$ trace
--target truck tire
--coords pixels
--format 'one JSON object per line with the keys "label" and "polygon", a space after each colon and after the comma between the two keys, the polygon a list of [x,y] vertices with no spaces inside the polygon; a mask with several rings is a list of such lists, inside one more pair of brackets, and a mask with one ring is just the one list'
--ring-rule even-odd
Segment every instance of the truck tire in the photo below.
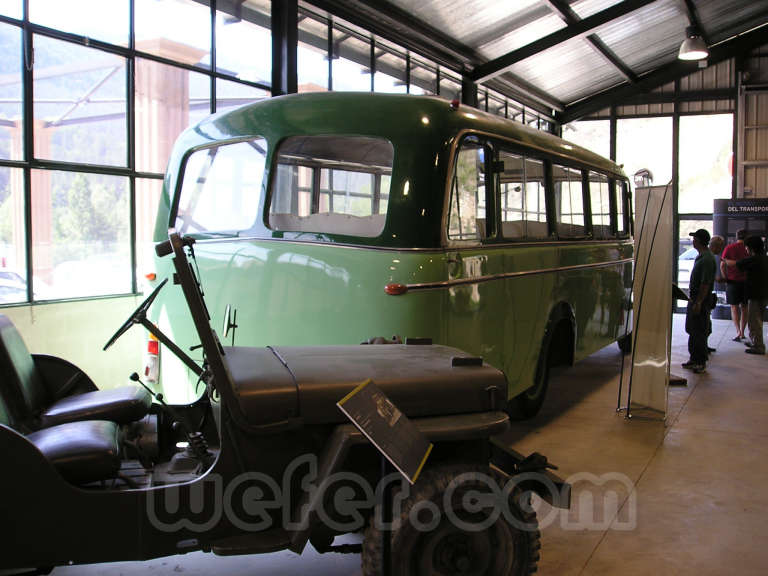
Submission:
{"label": "truck tire", "polygon": [[[526,576],[535,572],[540,555],[540,534],[535,512],[531,510],[528,501],[521,507],[522,493],[515,487],[507,501],[508,512],[495,515],[494,507],[466,508],[479,501],[473,497],[479,494],[490,494],[489,481],[494,481],[503,490],[504,484],[488,466],[474,465],[461,466],[453,465],[437,467],[425,473],[411,489],[411,495],[401,503],[399,518],[395,516],[391,536],[392,573],[401,576]],[[381,533],[372,518],[365,534],[362,552],[362,576],[377,576],[381,575],[382,557]],[[468,529],[456,524],[456,517],[474,528]],[[511,523],[506,515],[514,518]],[[450,497],[445,496],[450,489]]]}

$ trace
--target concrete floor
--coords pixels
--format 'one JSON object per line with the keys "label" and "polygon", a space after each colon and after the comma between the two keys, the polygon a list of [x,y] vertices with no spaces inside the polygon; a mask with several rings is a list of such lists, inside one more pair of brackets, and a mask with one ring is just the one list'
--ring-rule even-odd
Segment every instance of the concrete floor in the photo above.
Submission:
{"label": "concrete floor", "polygon": [[[561,476],[575,478],[572,511],[560,514],[542,503],[538,514],[543,524],[540,575],[677,575],[768,574],[768,491],[764,490],[768,475],[768,357],[746,355],[743,344],[731,342],[735,332],[730,321],[715,321],[709,343],[717,348],[706,374],[695,375],[682,369],[679,364],[687,359],[686,337],[682,329],[682,316],[675,316],[672,373],[688,376],[688,386],[671,388],[666,423],[615,414],[620,356],[615,346],[608,347],[552,380],[545,408],[531,421],[515,424],[507,439],[520,452],[540,451],[560,467]],[[309,547],[301,557],[285,552],[260,556],[224,558],[198,553],[147,562],[59,568],[53,573],[59,576],[156,574],[164,576],[216,574],[238,576],[261,574],[273,576],[310,575],[360,575],[359,555],[318,555]]]}

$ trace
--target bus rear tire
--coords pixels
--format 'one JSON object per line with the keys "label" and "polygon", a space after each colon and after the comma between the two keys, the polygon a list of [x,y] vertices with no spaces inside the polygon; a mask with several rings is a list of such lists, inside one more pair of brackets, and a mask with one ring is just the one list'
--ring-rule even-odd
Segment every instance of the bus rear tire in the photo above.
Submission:
{"label": "bus rear tire", "polygon": [[507,412],[512,420],[520,420],[532,418],[539,412],[545,399],[548,386],[549,374],[549,358],[547,357],[543,362],[536,381],[534,385],[515,397],[509,400]]}
{"label": "bus rear tire", "polygon": [[617,340],[617,344],[621,352],[625,355],[630,354],[632,347],[632,334],[631,332],[621,337]]}

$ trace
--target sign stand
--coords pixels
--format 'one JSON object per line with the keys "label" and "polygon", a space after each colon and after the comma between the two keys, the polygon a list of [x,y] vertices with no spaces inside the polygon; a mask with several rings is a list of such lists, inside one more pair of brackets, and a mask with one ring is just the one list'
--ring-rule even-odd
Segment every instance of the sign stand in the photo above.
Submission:
{"label": "sign stand", "polygon": [[[393,501],[392,486],[386,483],[382,492],[382,500],[381,504],[382,516],[381,520],[382,524],[381,535],[382,562],[381,571],[381,576],[392,576],[392,570],[391,545],[393,506]],[[381,457],[381,478],[386,478],[392,470],[392,466],[383,454]]]}
{"label": "sign stand", "polygon": [[[340,409],[381,454],[381,479],[384,480],[395,469],[412,484],[416,482],[424,466],[433,446],[421,432],[371,380],[366,380],[336,404]],[[382,576],[392,576],[391,542],[391,536],[393,509],[393,498],[392,487],[388,481],[383,487],[381,499]]]}

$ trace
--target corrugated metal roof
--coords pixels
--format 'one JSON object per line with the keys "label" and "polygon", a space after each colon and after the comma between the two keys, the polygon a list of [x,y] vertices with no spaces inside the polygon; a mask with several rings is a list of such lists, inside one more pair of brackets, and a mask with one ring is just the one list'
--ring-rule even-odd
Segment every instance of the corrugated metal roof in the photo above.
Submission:
{"label": "corrugated metal roof", "polygon": [[[511,66],[507,80],[520,80],[566,106],[610,87],[642,76],[674,62],[691,20],[683,0],[657,0],[578,36],[565,40],[553,47],[546,47]],[[564,15],[558,11],[556,2],[541,0],[387,0],[390,4],[462,45],[482,61],[491,61],[565,29],[576,19],[596,18],[607,9],[619,10],[622,6],[636,6],[628,0],[563,0],[569,8]],[[717,43],[768,22],[768,0],[693,0],[695,12],[710,43]]]}
{"label": "corrugated metal roof", "polygon": [[477,38],[482,38],[476,47],[481,55],[489,59],[493,59],[526,45],[567,26],[556,14],[550,14],[527,24],[517,23],[513,33],[509,33],[502,35],[486,34]]}
{"label": "corrugated metal roof", "polygon": [[716,43],[726,39],[735,34],[745,31],[742,23],[746,21],[752,21],[755,26],[766,21],[755,19],[758,14],[768,8],[768,0],[697,0],[696,4],[705,32],[711,41]]}
{"label": "corrugated metal roof", "polygon": [[[510,71],[518,77],[557,97],[559,100],[567,102],[577,100],[595,91],[599,91],[621,82],[623,78],[611,64],[582,39],[578,38],[565,42],[514,65]],[[557,73],[552,73],[551,66],[552,62],[557,62]]]}
{"label": "corrugated metal roof", "polygon": [[511,25],[530,11],[531,7],[542,6],[541,0],[520,0],[499,2],[472,0],[421,0],[417,3],[410,0],[395,0],[393,3],[417,18],[448,34],[452,37],[471,47],[476,47],[476,35],[479,31],[488,32],[499,28],[505,35]]}
{"label": "corrugated metal roof", "polygon": [[636,74],[640,75],[676,58],[681,44],[685,37],[685,29],[689,24],[684,12],[684,7],[680,0],[660,0],[597,29],[597,34]]}
{"label": "corrugated metal roof", "polygon": [[620,3],[623,0],[579,0],[572,3],[571,7],[578,16],[583,19],[593,15],[605,9]]}

